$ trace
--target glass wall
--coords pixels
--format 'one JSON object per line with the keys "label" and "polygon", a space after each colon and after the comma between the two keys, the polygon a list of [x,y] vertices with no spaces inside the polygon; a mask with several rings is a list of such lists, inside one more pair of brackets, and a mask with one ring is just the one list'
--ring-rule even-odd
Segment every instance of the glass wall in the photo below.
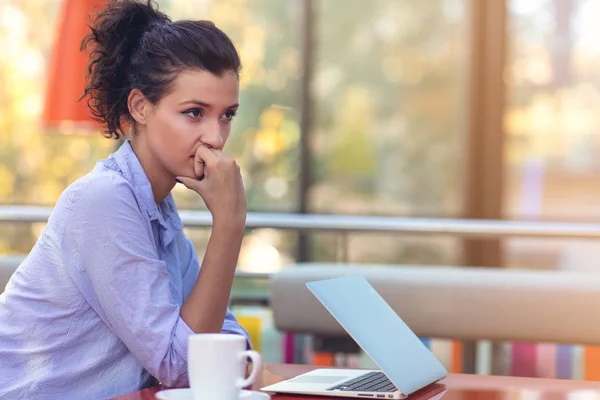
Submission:
{"label": "glass wall", "polygon": [[[468,2],[463,0],[429,0],[424,2],[375,0],[368,3],[360,0],[350,0],[342,8],[337,1],[315,1],[315,76],[312,85],[315,125],[311,133],[311,148],[314,159],[314,182],[310,194],[311,212],[342,214],[446,217],[458,217],[463,211],[465,159],[467,149],[466,132],[468,109],[468,77],[470,54],[468,24]],[[452,264],[458,261],[458,240],[444,238],[368,235],[351,235],[348,241],[348,260],[358,262],[416,263]],[[316,241],[314,256],[318,259],[331,259],[335,253],[334,237],[322,235]]]}
{"label": "glass wall", "polygon": [[[312,179],[309,201],[309,212],[345,214],[456,217],[462,213],[469,59],[468,4],[466,0],[434,0],[422,3],[378,0],[367,5],[359,0],[341,9],[335,1],[315,1],[314,26],[302,26],[303,1],[251,0],[164,0],[157,3],[174,18],[210,18],[232,38],[242,56],[241,105],[227,149],[242,166],[250,211],[273,212],[297,212],[299,204],[300,87],[303,76],[301,46],[302,29],[312,29],[315,64],[310,96],[315,121],[309,129]],[[56,37],[62,0],[0,0],[0,39],[3,49],[0,67],[0,117],[0,203],[53,205],[66,186],[91,169],[96,161],[114,151],[118,143],[91,132],[63,125],[59,130],[47,130],[40,123],[52,44]],[[311,258],[318,260],[346,259],[350,261],[434,263],[456,264],[460,253],[459,241],[449,238],[354,235],[344,238],[332,235],[313,235]],[[297,233],[258,229],[246,236],[239,267],[248,271],[272,272],[295,261]],[[43,225],[0,225],[0,251],[4,253],[27,253]],[[179,185],[174,192],[179,209],[204,209],[202,199]],[[201,252],[206,244],[208,232],[196,229],[187,231]]]}
{"label": "glass wall", "polygon": [[[508,94],[505,124],[506,132],[506,175],[505,208],[507,217],[517,219],[584,222],[600,222],[600,178],[600,116],[600,43],[597,39],[600,30],[594,16],[600,12],[600,2],[595,0],[512,0],[508,3],[510,14],[508,31],[509,45],[506,79]],[[554,269],[584,269],[597,268],[594,255],[600,250],[597,241],[519,240],[506,241],[507,265],[511,267]]]}
{"label": "glass wall", "polygon": [[[310,92],[313,123],[309,130],[312,178],[309,200],[310,213],[454,217],[462,215],[465,187],[470,74],[469,2],[465,0],[397,1],[350,2],[343,8],[336,1],[315,1],[313,27],[314,74]],[[511,219],[594,221],[600,219],[598,172],[598,125],[600,53],[593,17],[600,5],[594,0],[509,0],[508,57],[505,78],[508,93],[505,117],[506,155],[505,216]],[[175,18],[205,18],[213,20],[230,35],[242,54],[241,106],[227,150],[237,158],[243,170],[250,211],[296,212],[299,202],[300,87],[302,78],[302,1],[250,0],[159,1],[160,6]],[[107,156],[118,144],[95,133],[64,127],[57,131],[41,127],[48,62],[57,28],[61,0],[0,0],[0,141],[0,204],[53,204],[66,185],[90,170],[97,159]],[[384,235],[352,235],[314,234],[311,257],[317,260],[343,259],[360,262],[457,263],[461,254],[457,239]],[[506,240],[507,266],[531,268],[582,268],[592,258],[577,255],[596,251],[595,242]],[[296,233],[262,230],[248,234],[240,264],[248,270],[273,271],[295,260]],[[27,253],[42,226],[0,225],[0,252]],[[203,209],[202,200],[178,186],[175,193],[180,209]],[[205,242],[206,231],[189,232],[201,250]]]}

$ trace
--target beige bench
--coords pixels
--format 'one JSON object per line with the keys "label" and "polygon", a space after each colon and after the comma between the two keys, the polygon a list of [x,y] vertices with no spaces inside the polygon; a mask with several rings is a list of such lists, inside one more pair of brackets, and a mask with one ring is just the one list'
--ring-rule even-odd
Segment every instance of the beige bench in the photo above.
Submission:
{"label": "beige bench", "polygon": [[307,281],[357,274],[365,277],[391,306],[419,336],[472,340],[487,339],[491,340],[551,342],[600,345],[600,278],[600,274],[474,268],[413,266],[342,265],[334,264],[301,264],[275,274],[271,280],[271,302],[276,326],[283,331],[314,333],[325,336],[345,336],[345,332],[304,286]]}
{"label": "beige bench", "polygon": [[274,275],[270,283],[274,324],[278,329],[286,332],[311,334],[319,338],[348,338],[347,334],[305,287],[305,282],[349,275],[363,275],[402,318],[417,335],[424,337],[456,339],[467,341],[488,340],[495,341],[524,341],[600,345],[600,279],[600,275],[578,272],[531,271],[485,268],[410,266],[397,266],[307,263],[293,266]]}

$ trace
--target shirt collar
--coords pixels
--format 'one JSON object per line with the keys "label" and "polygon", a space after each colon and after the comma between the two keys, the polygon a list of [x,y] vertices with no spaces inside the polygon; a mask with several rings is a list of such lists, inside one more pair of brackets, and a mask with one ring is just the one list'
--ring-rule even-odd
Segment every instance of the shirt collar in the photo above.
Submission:
{"label": "shirt collar", "polygon": [[142,208],[142,211],[146,213],[150,221],[157,221],[160,227],[159,232],[163,245],[166,246],[173,240],[176,235],[183,227],[181,220],[171,193],[158,205],[155,203],[151,185],[145,172],[132,148],[129,140],[126,140],[114,154],[114,158],[123,175],[132,185],[134,190],[134,194]]}

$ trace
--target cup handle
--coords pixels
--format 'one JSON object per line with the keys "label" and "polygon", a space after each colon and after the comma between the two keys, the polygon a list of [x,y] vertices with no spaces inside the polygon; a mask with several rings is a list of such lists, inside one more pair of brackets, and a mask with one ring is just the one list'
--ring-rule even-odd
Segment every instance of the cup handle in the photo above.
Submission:
{"label": "cup handle", "polygon": [[243,362],[249,357],[252,361],[252,370],[250,375],[247,379],[240,378],[236,383],[238,387],[242,388],[251,386],[255,381],[257,377],[259,372],[261,371],[262,361],[261,355],[257,352],[252,350],[248,350],[240,353],[240,357]]}

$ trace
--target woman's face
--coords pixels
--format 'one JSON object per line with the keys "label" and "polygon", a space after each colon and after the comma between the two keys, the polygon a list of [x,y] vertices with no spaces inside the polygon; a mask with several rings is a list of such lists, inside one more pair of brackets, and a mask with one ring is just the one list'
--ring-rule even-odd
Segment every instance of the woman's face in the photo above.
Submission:
{"label": "woman's face", "polygon": [[[155,105],[145,125],[145,145],[155,161],[159,162],[173,179],[177,176],[197,177],[194,171],[194,158],[199,145],[222,151],[230,132],[232,119],[238,109],[239,85],[237,73],[230,71],[225,72],[221,77],[206,71],[188,70],[178,74],[171,90]],[[200,167],[200,177],[203,172]]]}

